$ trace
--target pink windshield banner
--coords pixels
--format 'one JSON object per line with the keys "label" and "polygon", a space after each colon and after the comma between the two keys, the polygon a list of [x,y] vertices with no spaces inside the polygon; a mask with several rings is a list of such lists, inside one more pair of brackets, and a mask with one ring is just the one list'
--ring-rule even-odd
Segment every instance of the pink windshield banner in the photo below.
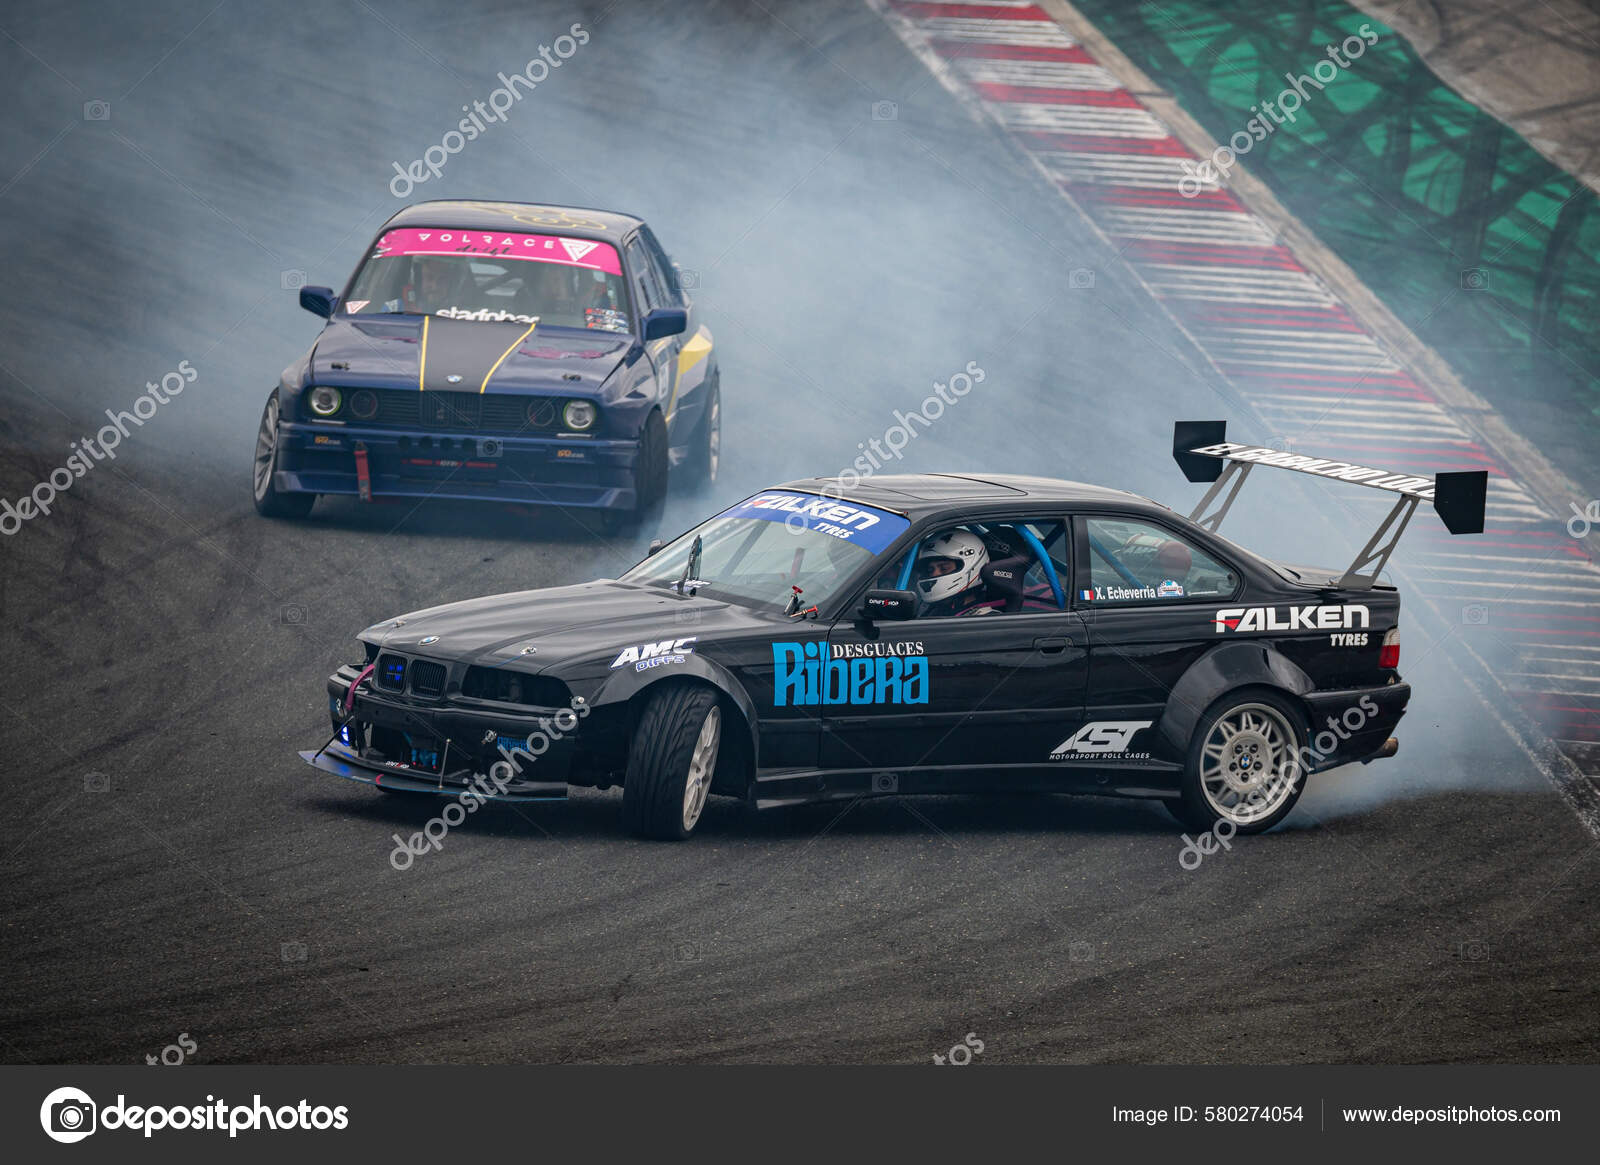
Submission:
{"label": "pink windshield banner", "polygon": [[379,239],[374,252],[376,256],[431,254],[445,255],[468,254],[492,258],[511,258],[549,262],[598,270],[621,276],[619,253],[609,243],[559,236],[496,232],[429,229],[392,229]]}

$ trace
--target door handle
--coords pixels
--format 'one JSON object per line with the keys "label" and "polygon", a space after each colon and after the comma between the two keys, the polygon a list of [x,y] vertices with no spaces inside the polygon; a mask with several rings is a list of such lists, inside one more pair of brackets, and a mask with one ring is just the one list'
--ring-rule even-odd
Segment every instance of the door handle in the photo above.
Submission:
{"label": "door handle", "polygon": [[1064,651],[1070,644],[1070,639],[1064,636],[1056,636],[1052,637],[1038,637],[1033,640],[1034,648],[1045,654],[1055,654]]}

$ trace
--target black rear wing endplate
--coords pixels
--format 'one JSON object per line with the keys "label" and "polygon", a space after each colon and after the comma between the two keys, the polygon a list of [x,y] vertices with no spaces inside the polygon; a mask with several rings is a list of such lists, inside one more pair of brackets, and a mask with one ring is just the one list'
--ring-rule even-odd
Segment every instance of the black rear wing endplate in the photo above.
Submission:
{"label": "black rear wing endplate", "polygon": [[1487,471],[1447,471],[1428,478],[1334,459],[1320,458],[1270,448],[1226,442],[1226,421],[1179,421],[1174,424],[1173,455],[1188,481],[1213,483],[1189,518],[1209,531],[1217,531],[1254,465],[1262,465],[1375,488],[1398,495],[1397,502],[1340,579],[1340,586],[1355,589],[1371,588],[1383,570],[1420,501],[1429,501],[1452,535],[1481,533],[1484,529]]}

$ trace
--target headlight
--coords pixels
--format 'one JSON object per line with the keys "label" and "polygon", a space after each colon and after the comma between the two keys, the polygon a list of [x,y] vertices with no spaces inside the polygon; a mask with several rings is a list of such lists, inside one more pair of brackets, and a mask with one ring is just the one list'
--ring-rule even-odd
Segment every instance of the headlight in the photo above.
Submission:
{"label": "headlight", "polygon": [[556,419],[556,403],[550,400],[541,398],[535,398],[529,402],[526,412],[529,424],[534,428],[541,429],[550,427]]}
{"label": "headlight", "polygon": [[370,420],[376,416],[378,411],[378,398],[371,390],[361,389],[352,394],[350,405],[353,415],[362,420]]}
{"label": "headlight", "polygon": [[330,417],[337,413],[342,405],[342,394],[337,388],[325,387],[315,387],[311,392],[309,398],[309,404],[313,413],[322,417]]}
{"label": "headlight", "polygon": [[563,420],[568,429],[576,431],[586,430],[594,425],[597,415],[597,410],[592,402],[580,400],[568,401],[563,412]]}

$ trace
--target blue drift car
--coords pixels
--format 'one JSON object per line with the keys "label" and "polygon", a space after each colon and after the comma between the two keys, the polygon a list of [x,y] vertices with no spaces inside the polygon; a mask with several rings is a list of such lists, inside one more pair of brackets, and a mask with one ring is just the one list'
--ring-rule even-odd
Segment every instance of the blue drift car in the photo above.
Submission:
{"label": "blue drift car", "polygon": [[253,494],[257,511],[271,517],[305,517],[319,495],[477,500],[592,509],[616,521],[638,514],[664,495],[670,470],[697,482],[716,478],[720,441],[719,377],[711,334],[700,322],[675,268],[644,221],[629,216],[590,210],[509,203],[438,201],[411,206],[387,221],[341,295],[326,287],[301,287],[300,304],[327,322],[309,352],[284,371],[263,412],[254,457]]}

